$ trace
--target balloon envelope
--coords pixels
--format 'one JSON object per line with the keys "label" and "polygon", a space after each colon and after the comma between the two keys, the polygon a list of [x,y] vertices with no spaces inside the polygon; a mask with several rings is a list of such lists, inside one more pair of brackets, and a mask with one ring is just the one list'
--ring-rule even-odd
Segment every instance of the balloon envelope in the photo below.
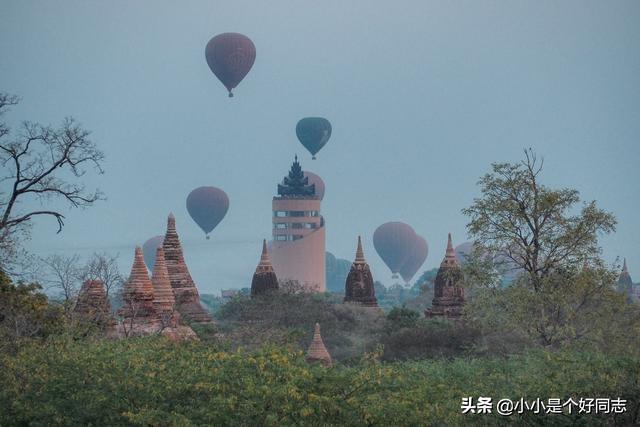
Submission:
{"label": "balloon envelope", "polygon": [[143,245],[143,255],[144,261],[148,269],[152,272],[156,257],[156,252],[157,248],[162,246],[164,239],[164,235],[159,235],[151,238],[146,241]]}
{"label": "balloon envelope", "polygon": [[408,257],[400,269],[400,274],[405,282],[408,283],[415,275],[426,260],[428,253],[428,246],[427,241],[422,237],[416,234],[414,245]]}
{"label": "balloon envelope", "polygon": [[319,117],[308,117],[300,120],[296,126],[296,134],[299,140],[302,144],[312,155],[314,159],[319,150],[327,143],[331,135],[332,129],[330,122],[327,119]]}
{"label": "balloon envelope", "polygon": [[191,217],[206,234],[210,233],[220,222],[227,213],[229,206],[229,200],[227,194],[222,190],[218,188],[210,186],[204,186],[194,189],[188,196],[186,202],[187,209]]}
{"label": "balloon envelope", "polygon": [[416,235],[412,227],[402,222],[388,222],[378,227],[374,233],[373,240],[374,246],[378,254],[395,276],[400,270],[405,261],[407,260],[415,243]]}
{"label": "balloon envelope", "polygon": [[457,260],[462,264],[466,263],[467,259],[472,253],[474,246],[474,241],[467,241],[462,243],[455,247],[455,251]]}
{"label": "balloon envelope", "polygon": [[243,79],[247,75],[254,63],[256,55],[256,51],[255,46],[249,38],[239,33],[225,33],[214,36],[207,44],[205,50],[205,55],[209,68],[224,85],[229,92],[229,97],[233,96],[232,91]]}
{"label": "balloon envelope", "polygon": [[324,196],[325,192],[325,185],[323,180],[317,175],[313,173],[308,171],[304,171],[304,174],[308,179],[309,184],[315,184],[315,191],[317,196],[322,200]]}

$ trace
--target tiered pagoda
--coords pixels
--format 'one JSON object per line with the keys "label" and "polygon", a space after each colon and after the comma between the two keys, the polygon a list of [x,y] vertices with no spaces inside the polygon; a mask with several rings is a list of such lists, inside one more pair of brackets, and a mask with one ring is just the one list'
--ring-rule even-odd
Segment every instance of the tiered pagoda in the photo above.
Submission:
{"label": "tiered pagoda", "polygon": [[83,284],[79,292],[76,304],[74,308],[74,313],[80,321],[94,323],[109,330],[115,326],[115,320],[112,315],[110,305],[103,282],[99,280],[86,280]]}
{"label": "tiered pagoda", "polygon": [[309,184],[308,177],[305,176],[296,154],[294,161],[288,174],[288,176],[285,176],[282,184],[278,184],[277,191],[279,196],[288,197],[316,197],[316,193],[315,184]]}
{"label": "tiered pagoda", "polygon": [[465,301],[463,283],[463,274],[455,253],[452,243],[451,235],[449,232],[446,253],[438,271],[434,284],[434,297],[432,301],[432,307],[424,312],[426,317],[441,317],[457,319],[461,317]]}
{"label": "tiered pagoda", "polygon": [[353,303],[369,307],[378,307],[377,300],[375,296],[375,291],[373,278],[369,266],[364,257],[360,235],[358,238],[357,249],[355,259],[348,274],[345,284],[345,292],[344,303]]}
{"label": "tiered pagoda", "polygon": [[623,262],[623,266],[622,271],[618,279],[617,286],[618,290],[626,295],[629,301],[634,301],[638,300],[638,295],[636,294],[636,290],[631,277],[628,270],[627,263],[625,258]]}
{"label": "tiered pagoda", "polygon": [[331,366],[332,362],[331,357],[326,348],[323,342],[320,332],[320,326],[317,322],[315,325],[314,335],[311,343],[307,351],[306,360],[310,363],[320,362],[325,366]]}
{"label": "tiered pagoda", "polygon": [[178,322],[179,317],[175,310],[175,299],[174,294],[169,277],[164,255],[164,251],[162,247],[156,248],[156,256],[151,280],[154,292],[154,307],[160,318],[164,327],[176,327]]}
{"label": "tiered pagoda", "polygon": [[170,282],[174,292],[176,308],[185,319],[193,323],[202,324],[212,324],[212,319],[208,312],[201,305],[198,291],[185,262],[181,245],[176,229],[174,214],[170,214],[167,223],[167,228],[163,244],[164,256]]}
{"label": "tiered pagoda", "polygon": [[278,290],[278,280],[272,265],[267,249],[266,240],[263,240],[263,244],[261,257],[252,279],[251,288],[251,297],[264,294]]}
{"label": "tiered pagoda", "polygon": [[161,329],[160,319],[155,308],[153,287],[147,271],[147,267],[144,263],[142,251],[141,247],[136,247],[133,266],[129,278],[124,285],[123,300],[123,306],[119,312],[123,318],[122,326],[126,336],[150,333]]}

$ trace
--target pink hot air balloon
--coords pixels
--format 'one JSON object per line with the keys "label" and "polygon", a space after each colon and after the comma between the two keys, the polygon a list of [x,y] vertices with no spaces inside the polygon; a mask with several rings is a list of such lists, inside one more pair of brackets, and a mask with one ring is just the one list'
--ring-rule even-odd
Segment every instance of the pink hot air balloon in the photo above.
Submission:
{"label": "pink hot air balloon", "polygon": [[323,180],[316,174],[308,171],[304,171],[304,176],[308,177],[308,184],[315,184],[315,190],[316,194],[321,200],[324,198],[325,190],[325,185]]}
{"label": "pink hot air balloon", "polygon": [[373,238],[374,246],[378,254],[393,273],[392,277],[397,278],[401,268],[408,258],[415,243],[416,235],[412,227],[402,222],[388,222],[376,228]]}
{"label": "pink hot air balloon", "polygon": [[415,238],[414,245],[408,257],[400,269],[400,274],[405,282],[405,283],[409,283],[424,263],[428,254],[428,246],[427,241],[422,237],[416,234]]}
{"label": "pink hot air balloon", "polygon": [[144,243],[142,248],[144,261],[147,267],[151,271],[155,263],[156,253],[156,249],[162,246],[164,239],[164,235],[159,235],[153,237],[149,239]]}
{"label": "pink hot air balloon", "polygon": [[209,240],[208,234],[217,226],[227,213],[229,206],[229,199],[226,193],[222,190],[216,187],[208,186],[205,186],[194,189],[188,196],[186,202],[187,209],[191,217],[206,234]]}
{"label": "pink hot air balloon", "polygon": [[254,63],[256,55],[256,51],[255,46],[249,38],[239,33],[224,33],[214,36],[208,43],[205,49],[205,57],[210,69],[223,84],[227,89],[229,93],[229,97],[233,97],[232,91],[243,79],[248,74]]}

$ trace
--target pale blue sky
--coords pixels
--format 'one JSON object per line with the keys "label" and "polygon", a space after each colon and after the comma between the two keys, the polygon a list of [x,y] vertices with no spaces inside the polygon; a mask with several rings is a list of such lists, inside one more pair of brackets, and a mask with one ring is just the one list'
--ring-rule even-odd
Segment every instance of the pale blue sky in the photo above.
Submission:
{"label": "pale blue sky", "polygon": [[[640,187],[640,1],[458,1],[454,2],[306,1],[4,1],[0,6],[0,89],[20,95],[24,101],[6,118],[13,123],[25,119],[58,124],[66,114],[79,119],[106,153],[105,175],[86,179],[106,193],[109,199],[88,210],[69,212],[65,230],[57,236],[54,220],[38,220],[28,249],[42,255],[57,251],[87,253],[96,250],[120,252],[122,268],[128,275],[135,246],[164,231],[167,213],[174,211],[190,269],[202,292],[248,285],[259,256],[261,238],[271,236],[271,198],[297,152],[304,168],[322,175],[327,187],[323,210],[327,225],[327,249],[342,258],[352,259],[358,233],[364,236],[365,252],[376,278],[390,285],[390,274],[373,250],[372,233],[381,222],[405,220],[430,242],[426,269],[440,264],[449,230],[456,244],[465,240],[466,219],[459,213],[477,194],[475,183],[493,161],[519,161],[523,147],[532,147],[546,158],[546,184],[574,187],[619,217],[618,233],[602,240],[607,260],[626,255],[633,278],[640,278]],[[204,47],[213,35],[230,31],[247,34],[257,46],[256,64],[231,100],[205,64]],[[191,188],[209,184],[225,189],[232,203],[228,213],[208,242],[186,213],[185,198]],[[295,123],[303,116],[324,116],[333,123],[333,136],[314,162],[295,138]]]}

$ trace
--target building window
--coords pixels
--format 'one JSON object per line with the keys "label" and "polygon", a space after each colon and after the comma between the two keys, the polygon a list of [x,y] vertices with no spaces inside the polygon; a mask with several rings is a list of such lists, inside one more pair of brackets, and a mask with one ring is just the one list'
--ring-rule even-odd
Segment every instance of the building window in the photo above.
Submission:
{"label": "building window", "polygon": [[286,223],[275,223],[274,226],[275,229],[284,229],[288,228],[288,224]]}
{"label": "building window", "polygon": [[277,217],[316,217],[320,216],[318,211],[274,211],[274,216]]}
{"label": "building window", "polygon": [[295,241],[303,238],[305,236],[299,235],[293,235],[292,238],[293,241]]}
{"label": "building window", "polygon": [[275,235],[275,240],[278,241],[287,241],[287,237],[289,237],[286,235]]}

